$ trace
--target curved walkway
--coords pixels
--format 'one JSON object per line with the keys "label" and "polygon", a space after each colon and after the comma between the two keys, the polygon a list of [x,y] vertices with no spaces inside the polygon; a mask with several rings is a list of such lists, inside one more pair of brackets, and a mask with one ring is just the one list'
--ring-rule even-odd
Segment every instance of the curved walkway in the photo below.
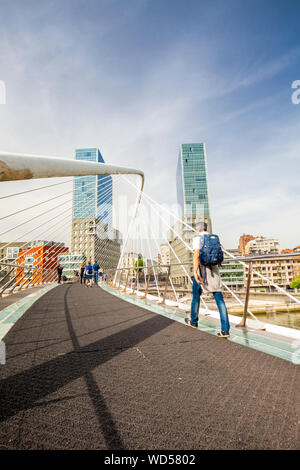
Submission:
{"label": "curved walkway", "polygon": [[7,350],[7,364],[0,367],[0,449],[184,449],[299,449],[299,366],[283,360],[188,327],[120,299],[96,287],[90,288],[76,284],[64,284],[48,292],[35,303],[13,327],[4,339]]}

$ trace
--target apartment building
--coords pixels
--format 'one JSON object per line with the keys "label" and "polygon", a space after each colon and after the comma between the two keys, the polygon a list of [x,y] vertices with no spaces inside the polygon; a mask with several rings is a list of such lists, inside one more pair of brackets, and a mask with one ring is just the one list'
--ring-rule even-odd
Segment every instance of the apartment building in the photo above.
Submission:
{"label": "apartment building", "polygon": [[[252,261],[253,270],[257,271],[262,275],[269,279],[269,280],[283,288],[287,288],[292,281],[298,276],[300,275],[300,253],[296,253],[292,254],[289,253],[285,254],[252,255],[239,258],[245,262]],[[263,279],[255,273],[253,273],[251,284],[251,287],[257,288],[270,286],[269,282]],[[244,283],[246,287],[247,277],[246,268],[244,268]]]}

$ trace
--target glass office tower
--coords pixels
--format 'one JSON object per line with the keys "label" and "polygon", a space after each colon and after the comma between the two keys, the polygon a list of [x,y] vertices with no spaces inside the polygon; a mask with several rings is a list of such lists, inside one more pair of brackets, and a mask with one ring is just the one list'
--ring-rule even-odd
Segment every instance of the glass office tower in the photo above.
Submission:
{"label": "glass office tower", "polygon": [[[87,261],[96,261],[105,269],[116,267],[120,256],[121,234],[112,227],[113,182],[111,175],[91,175],[93,176],[74,177],[73,198],[73,211],[71,248],[72,254],[80,256]],[[75,150],[75,159],[93,162],[104,163],[104,160],[98,148],[85,148]]]}
{"label": "glass office tower", "polygon": [[[212,232],[212,227],[210,215],[207,176],[206,155],[204,143],[189,143],[180,145],[177,169],[177,197],[181,212],[181,217],[186,223],[194,228],[197,221],[205,221],[208,226],[208,231]],[[189,289],[191,288],[188,276],[193,276],[193,255],[186,245],[192,246],[195,233],[179,221],[171,232],[170,230],[169,242],[172,248],[170,252],[170,259],[171,269],[170,273],[172,281],[177,284]],[[187,264],[184,272],[182,266],[178,265],[179,262]],[[181,235],[178,238],[177,234]]]}
{"label": "glass office tower", "polygon": [[188,144],[181,144],[179,154],[177,169],[177,193],[178,203],[181,209],[182,214],[189,223],[194,224],[195,221],[204,220],[208,223],[209,232],[212,229],[210,215],[207,176],[207,171],[205,143],[190,143]]}
{"label": "glass office tower", "polygon": [[[94,218],[108,224],[112,224],[112,177],[108,175],[96,175],[98,176],[75,177],[74,180],[73,203],[73,219]],[[83,160],[104,163],[104,160],[98,148],[87,148],[85,149],[77,149],[75,152],[75,160]]]}

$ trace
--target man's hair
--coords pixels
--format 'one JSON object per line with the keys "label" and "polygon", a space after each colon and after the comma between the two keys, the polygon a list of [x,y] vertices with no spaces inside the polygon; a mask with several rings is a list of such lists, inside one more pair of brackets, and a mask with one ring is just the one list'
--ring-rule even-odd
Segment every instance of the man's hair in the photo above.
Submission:
{"label": "man's hair", "polygon": [[207,231],[207,227],[208,227],[206,222],[202,221],[198,221],[196,224],[196,229],[200,231]]}

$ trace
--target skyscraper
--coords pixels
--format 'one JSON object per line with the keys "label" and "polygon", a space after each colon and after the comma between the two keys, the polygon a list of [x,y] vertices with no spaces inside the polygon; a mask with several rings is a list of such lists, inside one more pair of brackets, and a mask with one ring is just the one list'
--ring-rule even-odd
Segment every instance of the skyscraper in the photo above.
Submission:
{"label": "skyscraper", "polygon": [[207,175],[206,152],[204,143],[190,143],[188,144],[181,144],[180,147],[177,168],[177,195],[178,203],[185,218],[186,222],[192,224],[199,219],[207,221],[209,232],[212,229],[211,224],[208,190]]}
{"label": "skyscraper", "polygon": [[[212,227],[210,215],[207,176],[206,153],[204,143],[189,143],[180,145],[177,167],[177,196],[178,204],[181,210],[181,216],[183,221],[194,227],[196,222],[201,220],[207,222],[208,227],[208,231],[212,232]],[[179,221],[170,233],[169,241],[172,248],[170,252],[171,276],[174,283],[189,286],[188,278],[186,272],[191,276],[193,275],[192,258],[192,253],[186,246],[186,244],[192,247],[192,241],[195,233]],[[185,271],[178,264],[178,259],[180,263],[187,263]],[[176,237],[176,233],[180,235]]]}
{"label": "skyscraper", "polygon": [[[74,179],[73,215],[73,219],[94,218],[109,224],[111,223],[112,213],[112,177],[108,175],[94,175],[96,176],[76,177]],[[95,148],[88,148],[86,149],[77,149],[75,152],[75,160],[84,160],[94,162],[105,163],[99,149]]]}
{"label": "skyscraper", "polygon": [[[72,253],[82,254],[86,260],[97,261],[104,269],[111,268],[116,266],[120,255],[120,233],[112,228],[113,192],[113,183],[111,175],[91,175],[93,176],[78,177],[74,177],[73,198],[72,244],[71,245]],[[98,148],[76,149],[75,154],[75,160],[84,160],[92,162],[104,163],[104,160]]]}

